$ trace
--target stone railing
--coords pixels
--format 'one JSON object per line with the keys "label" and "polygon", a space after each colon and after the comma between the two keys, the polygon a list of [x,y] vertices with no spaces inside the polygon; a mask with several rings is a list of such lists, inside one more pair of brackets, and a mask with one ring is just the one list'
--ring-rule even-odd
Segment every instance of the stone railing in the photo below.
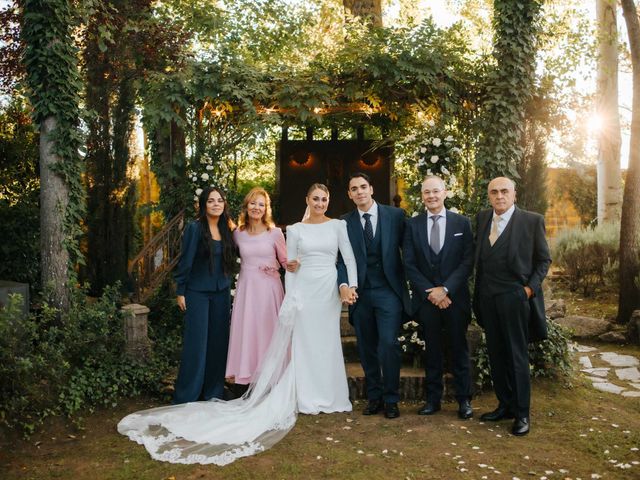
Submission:
{"label": "stone railing", "polygon": [[160,232],[153,237],[130,263],[128,271],[133,287],[133,297],[136,302],[144,303],[177,263],[179,259],[181,238],[184,227],[184,209],[167,223]]}

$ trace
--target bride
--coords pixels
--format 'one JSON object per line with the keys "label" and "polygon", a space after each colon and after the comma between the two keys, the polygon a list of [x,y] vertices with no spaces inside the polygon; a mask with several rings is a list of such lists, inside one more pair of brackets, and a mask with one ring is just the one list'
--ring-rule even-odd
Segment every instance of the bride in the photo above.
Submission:
{"label": "bride", "polygon": [[266,450],[282,439],[295,424],[297,412],[311,414],[351,411],[352,407],[348,397],[348,388],[340,338],[341,299],[337,286],[336,259],[339,250],[347,266],[350,289],[343,288],[342,301],[349,302],[356,298],[357,276],[356,266],[344,221],[331,219],[325,216],[329,200],[328,187],[316,183],[309,188],[306,199],[308,213],[303,221],[287,228],[287,258],[297,260],[299,267],[295,273],[288,271],[285,278],[286,295],[280,310],[278,324],[254,382],[243,397],[227,402],[214,399],[208,401],[161,407],[132,413],[118,423],[118,432],[145,446],[154,459],[173,463],[226,465],[240,458]]}

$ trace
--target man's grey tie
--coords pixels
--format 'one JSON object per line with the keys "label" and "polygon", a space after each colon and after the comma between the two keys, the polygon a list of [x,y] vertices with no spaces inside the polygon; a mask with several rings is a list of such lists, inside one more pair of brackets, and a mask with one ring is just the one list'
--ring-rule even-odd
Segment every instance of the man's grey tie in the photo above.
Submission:
{"label": "man's grey tie", "polygon": [[431,229],[430,242],[430,246],[436,255],[438,254],[441,248],[440,241],[440,231],[438,219],[442,216],[438,215],[432,215],[433,224]]}
{"label": "man's grey tie", "polygon": [[365,221],[364,230],[364,234],[367,244],[370,244],[373,240],[374,236],[372,224],[370,219],[371,215],[372,214],[366,213],[362,215]]}

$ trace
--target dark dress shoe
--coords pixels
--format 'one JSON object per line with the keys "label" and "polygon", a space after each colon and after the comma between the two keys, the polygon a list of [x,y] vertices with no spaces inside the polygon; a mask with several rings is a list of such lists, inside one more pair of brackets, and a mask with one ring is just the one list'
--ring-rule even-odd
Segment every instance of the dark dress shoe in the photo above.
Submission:
{"label": "dark dress shoe", "polygon": [[384,416],[388,419],[393,419],[399,417],[400,415],[399,409],[397,403],[385,403],[384,406]]}
{"label": "dark dress shoe", "polygon": [[469,400],[464,400],[459,402],[458,415],[459,419],[468,419],[472,417],[473,415],[473,410],[472,408]]}
{"label": "dark dress shoe", "polygon": [[504,419],[513,419],[514,415],[510,412],[508,408],[503,406],[499,406],[493,411],[482,414],[479,420],[484,421],[492,421],[490,422],[498,421]]}
{"label": "dark dress shoe", "polygon": [[369,400],[367,405],[365,409],[363,410],[362,414],[365,415],[374,415],[382,411],[384,405],[382,399],[377,399],[379,400]]}
{"label": "dark dress shoe", "polygon": [[528,417],[515,418],[511,431],[513,435],[518,436],[523,436],[528,434],[530,430],[530,425]]}
{"label": "dark dress shoe", "polygon": [[418,411],[418,415],[432,415],[441,410],[441,406],[440,403],[428,402],[426,402],[424,406]]}

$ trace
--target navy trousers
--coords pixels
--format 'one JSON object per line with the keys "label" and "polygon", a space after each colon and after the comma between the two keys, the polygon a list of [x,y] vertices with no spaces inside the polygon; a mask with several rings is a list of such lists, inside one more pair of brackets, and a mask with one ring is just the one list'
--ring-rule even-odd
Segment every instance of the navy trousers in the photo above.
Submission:
{"label": "navy trousers", "polygon": [[358,352],[365,375],[368,400],[382,400],[387,403],[397,403],[399,399],[399,389],[401,358],[398,335],[402,319],[403,306],[401,301],[390,288],[365,288],[360,291],[356,307],[352,314],[352,318],[357,337]]}
{"label": "navy trousers", "polygon": [[436,404],[440,404],[443,393],[443,373],[444,347],[447,342],[451,355],[451,363],[457,402],[470,399],[471,395],[470,364],[469,351],[466,336],[467,329],[470,319],[470,313],[464,311],[454,302],[446,309],[442,310],[427,301],[422,304],[419,311],[419,318],[422,324],[424,338],[426,342],[425,361],[426,393],[426,400]]}
{"label": "navy trousers", "polygon": [[183,344],[180,367],[175,386],[174,404],[178,404],[214,398],[223,398],[224,388],[224,380],[228,347],[230,322],[230,289],[226,289],[216,292],[199,292],[189,290],[185,291],[186,309],[183,338]]}

